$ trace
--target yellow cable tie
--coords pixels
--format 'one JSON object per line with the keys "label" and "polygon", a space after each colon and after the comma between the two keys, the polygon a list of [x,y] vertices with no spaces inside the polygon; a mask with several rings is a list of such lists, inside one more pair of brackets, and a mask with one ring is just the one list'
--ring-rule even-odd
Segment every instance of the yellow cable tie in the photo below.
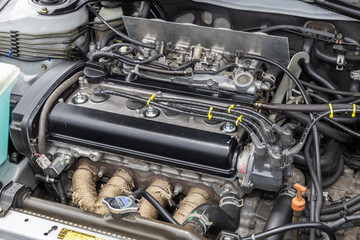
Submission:
{"label": "yellow cable tie", "polygon": [[234,107],[234,104],[232,104],[228,109],[228,113],[230,114],[231,113],[231,109],[235,108]]}
{"label": "yellow cable tie", "polygon": [[208,119],[211,120],[212,116],[211,112],[213,109],[213,107],[211,106],[208,113]]}
{"label": "yellow cable tie", "polygon": [[238,123],[239,121],[242,122],[242,117],[245,117],[242,115],[240,115],[238,119],[236,121],[236,126],[238,126]]}
{"label": "yellow cable tie", "polygon": [[356,104],[353,104],[353,110],[352,117],[355,117],[356,115]]}
{"label": "yellow cable tie", "polygon": [[333,113],[333,108],[331,103],[329,103],[330,113],[329,117],[332,118],[333,118],[334,114]]}
{"label": "yellow cable tie", "polygon": [[148,105],[150,105],[150,101],[153,101],[156,96],[156,94],[154,94],[148,99],[147,104]]}

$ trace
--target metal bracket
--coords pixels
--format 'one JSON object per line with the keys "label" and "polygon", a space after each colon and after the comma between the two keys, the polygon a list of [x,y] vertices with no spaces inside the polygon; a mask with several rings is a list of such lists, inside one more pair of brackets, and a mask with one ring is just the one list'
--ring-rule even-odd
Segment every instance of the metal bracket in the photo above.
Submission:
{"label": "metal bracket", "polygon": [[25,189],[25,185],[11,182],[6,185],[0,190],[0,217],[4,217],[7,212],[13,204],[15,199],[18,192]]}
{"label": "metal bracket", "polygon": [[[294,89],[295,85],[286,74],[284,76],[278,88],[272,101],[272,103],[282,103],[282,102],[285,96],[286,97],[286,101],[289,100],[292,95],[292,90]],[[309,63],[310,59],[309,55],[305,52],[298,52],[292,57],[288,66],[288,68],[294,75],[297,79],[299,77],[302,71],[301,67],[299,65],[299,61],[303,59],[305,63]]]}
{"label": "metal bracket", "polygon": [[345,61],[345,55],[340,54],[337,56],[336,65],[337,63],[336,68],[336,70],[342,71],[344,69]]}
{"label": "metal bracket", "polygon": [[235,233],[227,231],[221,231],[218,235],[216,239],[217,240],[239,240],[241,239],[239,235]]}

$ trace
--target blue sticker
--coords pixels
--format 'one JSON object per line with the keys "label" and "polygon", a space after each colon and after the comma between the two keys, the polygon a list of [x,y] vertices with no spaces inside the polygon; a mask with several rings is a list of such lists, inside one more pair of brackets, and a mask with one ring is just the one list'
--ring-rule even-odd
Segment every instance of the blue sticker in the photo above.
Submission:
{"label": "blue sticker", "polygon": [[11,60],[12,50],[13,49],[10,49],[9,54],[10,55],[8,55]]}
{"label": "blue sticker", "polygon": [[130,204],[127,199],[128,198],[123,196],[119,198],[122,200],[122,201],[124,205],[124,207],[129,207],[130,205]]}

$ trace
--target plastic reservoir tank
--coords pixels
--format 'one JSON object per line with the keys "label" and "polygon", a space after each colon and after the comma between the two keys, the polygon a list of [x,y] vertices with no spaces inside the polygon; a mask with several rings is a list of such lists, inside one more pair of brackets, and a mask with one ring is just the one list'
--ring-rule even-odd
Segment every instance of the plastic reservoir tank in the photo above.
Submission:
{"label": "plastic reservoir tank", "polygon": [[7,159],[8,141],[9,136],[10,102],[10,98],[11,90],[14,85],[18,79],[20,71],[19,68],[13,65],[2,63],[0,63],[0,165]]}

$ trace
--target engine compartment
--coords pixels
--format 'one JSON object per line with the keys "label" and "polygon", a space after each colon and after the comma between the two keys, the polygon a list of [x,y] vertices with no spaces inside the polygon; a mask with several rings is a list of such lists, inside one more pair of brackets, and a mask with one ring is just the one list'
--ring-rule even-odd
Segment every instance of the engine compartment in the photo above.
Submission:
{"label": "engine compartment", "polygon": [[[357,239],[359,202],[358,113],[360,69],[358,22],[355,15],[346,16],[326,10],[334,19],[313,18],[253,10],[247,11],[221,6],[221,1],[215,5],[193,1],[143,1],[139,2],[107,1],[29,1],[21,8],[19,1],[9,2],[0,13],[0,22],[4,22],[12,11],[19,11],[9,25],[1,24],[0,61],[15,64],[21,69],[20,81],[13,90],[11,98],[13,105],[10,133],[15,155],[11,155],[8,172],[17,172],[10,179],[17,183],[5,183],[0,193],[0,207],[6,193],[12,196],[11,204],[5,210],[47,218],[109,237],[139,239],[311,239],[320,238]],[[69,233],[64,228],[54,230],[62,240]],[[47,19],[36,34],[36,25]]]}

